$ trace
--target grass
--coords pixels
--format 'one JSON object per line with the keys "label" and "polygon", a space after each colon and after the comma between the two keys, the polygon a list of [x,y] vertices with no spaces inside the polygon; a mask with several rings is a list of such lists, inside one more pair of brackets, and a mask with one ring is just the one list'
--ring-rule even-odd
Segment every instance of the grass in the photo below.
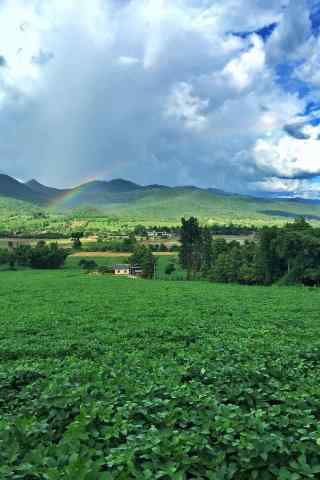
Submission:
{"label": "grass", "polygon": [[24,271],[0,273],[0,298],[2,315],[0,325],[0,479],[88,480],[161,479],[253,480],[318,478],[320,470],[320,384],[320,290],[306,288],[248,287],[233,285],[216,285],[203,282],[175,282],[120,279],[107,276],[89,276],[80,271],[71,258],[63,271]]}

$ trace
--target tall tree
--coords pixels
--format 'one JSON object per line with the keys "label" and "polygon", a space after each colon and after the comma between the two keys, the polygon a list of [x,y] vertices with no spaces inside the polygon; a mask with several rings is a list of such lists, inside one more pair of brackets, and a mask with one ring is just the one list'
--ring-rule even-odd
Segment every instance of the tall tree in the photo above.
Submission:
{"label": "tall tree", "polygon": [[73,232],[71,235],[71,237],[73,249],[78,250],[80,250],[82,247],[82,243],[80,239],[83,238],[84,234],[83,232]]}
{"label": "tall tree", "polygon": [[137,246],[137,241],[134,233],[132,231],[129,235],[129,237],[124,239],[122,243],[122,248],[124,252],[133,252]]}
{"label": "tall tree", "polygon": [[204,275],[205,276],[209,276],[208,275],[213,264],[213,246],[212,235],[210,230],[207,226],[202,229],[201,236],[201,269]]}
{"label": "tall tree", "polygon": [[259,234],[259,247],[257,257],[257,275],[260,283],[267,285],[271,284],[282,277],[286,269],[285,262],[278,256],[277,247],[279,236],[281,233],[277,227],[263,227]]}
{"label": "tall tree", "polygon": [[187,270],[187,279],[190,280],[195,273],[200,271],[201,267],[201,229],[198,223],[198,221],[195,217],[191,217],[187,220],[182,217],[182,224],[180,234],[180,239],[181,245],[180,249],[179,256],[180,263],[183,269]]}

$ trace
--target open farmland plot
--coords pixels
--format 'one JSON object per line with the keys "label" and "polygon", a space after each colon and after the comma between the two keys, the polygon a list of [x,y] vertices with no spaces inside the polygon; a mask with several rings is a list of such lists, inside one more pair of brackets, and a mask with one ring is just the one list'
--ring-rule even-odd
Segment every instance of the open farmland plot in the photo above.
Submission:
{"label": "open farmland plot", "polygon": [[[118,263],[128,263],[131,255],[130,253],[94,252],[80,252],[82,253],[75,254],[68,257],[65,268],[72,269],[79,269],[79,263],[84,257],[95,261],[98,266],[111,266]],[[186,272],[182,270],[179,264],[178,259],[176,254],[166,254],[158,253],[155,254],[156,260],[156,279],[161,280],[185,280]],[[174,261],[175,271],[170,274],[166,274],[166,267]]]}
{"label": "open farmland plot", "polygon": [[320,472],[320,336],[320,291],[316,289],[290,288],[265,288],[180,282],[157,282],[85,275],[71,268],[60,272],[25,271],[0,273],[1,320],[0,325],[0,479],[72,479],[76,480],[143,479],[224,479],[249,480],[319,478]]}

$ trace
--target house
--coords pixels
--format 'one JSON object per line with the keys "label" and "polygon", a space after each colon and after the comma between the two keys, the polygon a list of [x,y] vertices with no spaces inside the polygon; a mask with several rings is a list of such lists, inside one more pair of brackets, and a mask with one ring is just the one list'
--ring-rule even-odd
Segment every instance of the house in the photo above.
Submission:
{"label": "house", "polygon": [[128,264],[114,264],[112,268],[112,273],[115,275],[124,275],[128,276],[130,273],[130,265]]}
{"label": "house", "polygon": [[141,267],[138,265],[120,264],[116,264],[112,266],[112,272],[114,275],[121,276],[133,276],[137,277],[143,275],[143,271]]}
{"label": "house", "polygon": [[163,231],[156,231],[152,230],[147,232],[149,238],[152,239],[156,240],[157,239],[168,239],[172,238],[172,235],[170,233]]}

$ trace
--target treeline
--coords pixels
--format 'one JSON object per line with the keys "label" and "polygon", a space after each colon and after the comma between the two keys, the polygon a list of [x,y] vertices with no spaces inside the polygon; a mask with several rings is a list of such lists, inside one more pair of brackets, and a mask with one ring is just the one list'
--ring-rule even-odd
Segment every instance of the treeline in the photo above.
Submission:
{"label": "treeline", "polygon": [[179,256],[181,265],[187,272],[187,279],[202,278],[217,282],[228,282],[252,285],[270,285],[275,283],[286,284],[302,284],[310,286],[320,285],[320,228],[314,228],[302,218],[297,220],[282,227],[265,227],[260,230],[255,241],[246,241],[242,244],[236,241],[227,242],[223,239],[213,239],[209,228],[200,226],[196,218],[192,217],[188,220],[182,219],[181,238],[181,246]]}
{"label": "treeline", "polygon": [[[258,231],[258,227],[251,225],[247,226],[234,224],[232,222],[228,224],[220,224],[216,223],[212,224],[207,227],[212,235],[250,235],[255,233]],[[146,236],[151,232],[167,234],[174,236],[179,236],[181,232],[181,226],[157,226],[147,227],[143,225],[137,225],[134,229],[134,235]]]}
{"label": "treeline", "polygon": [[61,268],[64,264],[66,259],[69,254],[68,250],[59,247],[57,243],[53,243],[47,244],[43,241],[39,241],[34,247],[30,245],[21,245],[12,248],[0,250],[0,265],[10,267],[12,270],[18,266],[34,268],[35,269],[54,269]]}
{"label": "treeline", "polygon": [[175,235],[179,235],[180,230],[180,226],[158,226],[156,225],[147,227],[141,224],[134,226],[134,228],[133,233],[138,236],[143,236],[148,237],[148,236],[151,232],[153,233],[162,234]]}
{"label": "treeline", "polygon": [[258,228],[255,225],[247,226],[238,225],[231,223],[227,225],[215,224],[213,224],[208,227],[212,235],[231,235],[236,236],[240,235],[244,236],[251,235],[257,232]]}
{"label": "treeline", "polygon": [[16,240],[23,239],[30,240],[34,240],[35,238],[39,240],[47,240],[66,239],[70,239],[70,233],[66,232],[64,233],[59,231],[53,232],[47,232],[45,233],[41,232],[31,233],[26,231],[21,232],[17,232],[16,231],[14,235],[11,231],[1,230],[0,233],[0,239]]}
{"label": "treeline", "polygon": [[[96,252],[108,252],[108,251],[116,253],[128,253],[133,252],[136,247],[139,243],[136,238],[134,234],[131,234],[126,238],[118,240],[99,240],[96,242],[91,243],[83,247],[83,250],[87,251]],[[167,245],[161,242],[160,243],[150,244],[149,247],[151,251],[156,252],[176,252],[179,250],[179,246],[177,244]],[[82,248],[82,246],[81,240],[73,239],[73,248],[76,250]]]}
{"label": "treeline", "polygon": [[[100,239],[85,246],[84,250],[88,251],[97,252],[106,252],[108,251],[118,253],[131,253],[137,244],[137,240],[133,234],[130,234],[127,238],[121,239],[108,240]],[[73,246],[76,250],[77,247],[74,242]]]}

